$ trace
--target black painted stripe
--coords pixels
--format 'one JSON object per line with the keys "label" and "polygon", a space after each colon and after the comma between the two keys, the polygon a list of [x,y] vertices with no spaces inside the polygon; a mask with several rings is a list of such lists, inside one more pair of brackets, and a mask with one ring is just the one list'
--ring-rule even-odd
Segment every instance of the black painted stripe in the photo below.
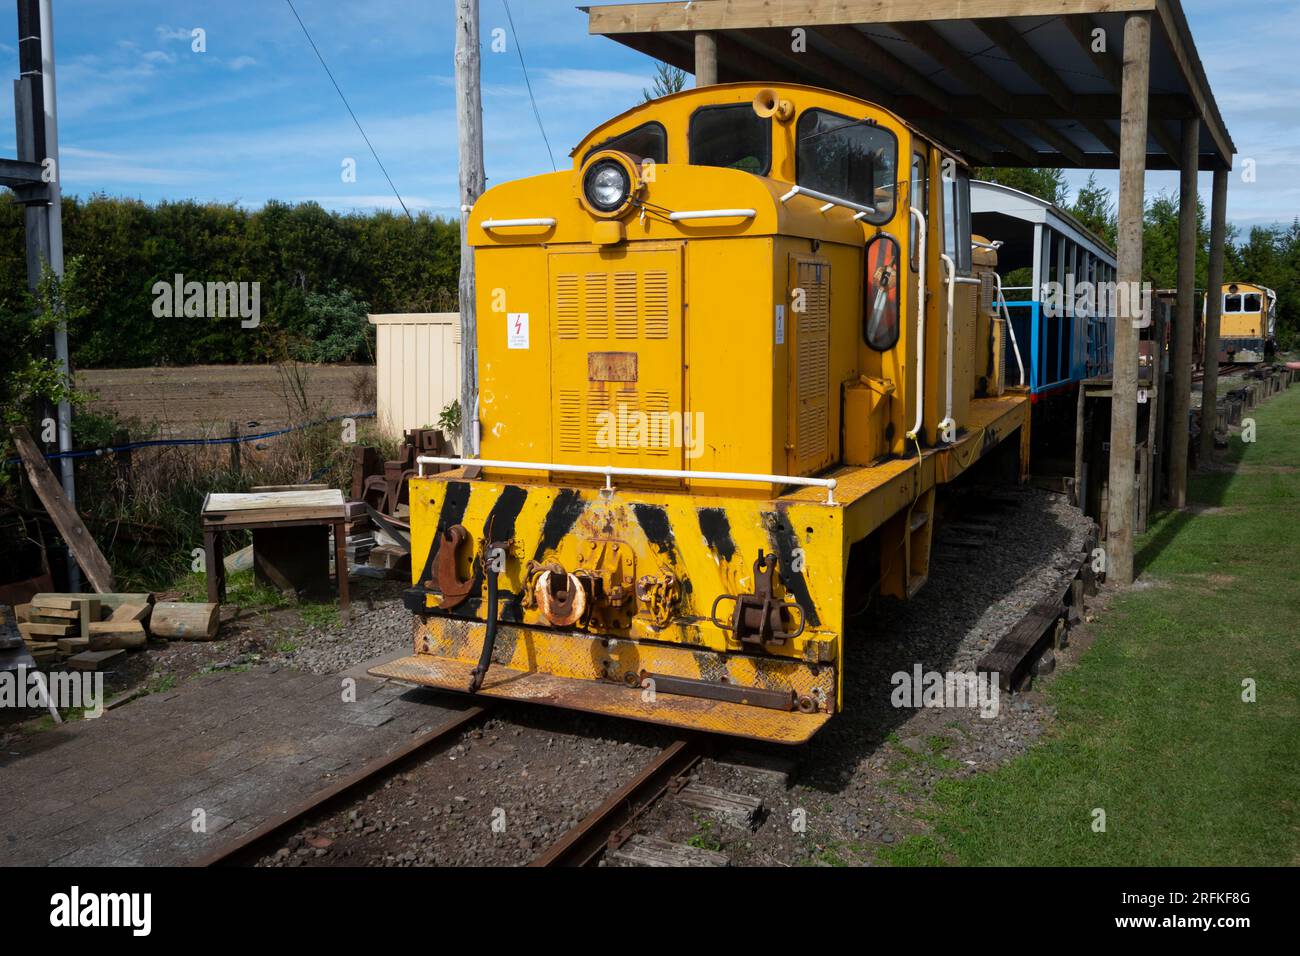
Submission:
{"label": "black painted stripe", "polygon": [[803,573],[793,571],[794,553],[799,545],[792,526],[784,516],[777,512],[763,512],[763,520],[768,532],[769,541],[778,558],[778,575],[783,585],[803,610],[808,625],[812,627],[820,626],[820,619]]}
{"label": "black painted stripe", "polygon": [[462,522],[471,494],[471,486],[464,482],[448,482],[440,510],[438,521],[422,573],[417,583],[423,584],[432,578],[432,568],[443,535],[448,528]]}
{"label": "black painted stripe", "polygon": [[700,529],[706,543],[722,560],[729,561],[735,556],[736,548],[732,535],[728,516],[724,508],[699,508],[698,517]]}
{"label": "black painted stripe", "polygon": [[[504,486],[484,522],[481,539],[488,544],[509,541],[514,537],[516,521],[527,499],[527,490],[517,486]],[[480,593],[484,583],[484,569],[481,562],[475,562],[470,595],[464,604],[454,610],[464,615],[476,616],[484,600]],[[513,592],[504,592],[498,597],[503,607],[519,601],[520,595]]]}
{"label": "black painted stripe", "polygon": [[533,560],[540,562],[545,553],[556,548],[588,506],[575,489],[561,489],[553,501],[544,521],[540,538],[534,553]]}
{"label": "black painted stripe", "polygon": [[644,504],[633,504],[632,507],[636,518],[649,541],[657,546],[668,558],[671,564],[676,564],[675,542],[670,521],[665,508],[656,505]]}

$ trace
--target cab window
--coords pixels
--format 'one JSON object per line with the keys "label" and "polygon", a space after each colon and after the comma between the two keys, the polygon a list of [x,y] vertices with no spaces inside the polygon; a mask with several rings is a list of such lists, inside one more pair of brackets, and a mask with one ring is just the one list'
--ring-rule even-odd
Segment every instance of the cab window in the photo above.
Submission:
{"label": "cab window", "polygon": [[1242,296],[1235,294],[1228,294],[1224,296],[1222,312],[1227,313],[1240,313],[1242,310]]}
{"label": "cab window", "polygon": [[[927,162],[925,156],[919,152],[912,155],[910,199],[910,204],[917,209],[928,224],[929,187]],[[909,247],[911,251],[911,271],[918,271],[921,251],[917,231],[917,222],[909,215]]]}
{"label": "cab window", "polygon": [[772,146],[771,120],[759,117],[749,103],[703,107],[692,115],[688,131],[689,161],[692,165],[712,166],[740,170],[758,175],[765,175],[770,171]]}
{"label": "cab window", "polygon": [[970,207],[970,181],[968,172],[959,168],[950,160],[945,158],[941,161],[944,240],[944,249],[946,254],[951,257],[958,271],[970,271],[972,261]]}
{"label": "cab window", "polygon": [[626,153],[640,160],[650,160],[657,164],[667,163],[667,135],[664,126],[658,122],[649,122],[606,140],[592,147],[583,158],[584,162],[599,150],[612,149]]}
{"label": "cab window", "polygon": [[894,214],[897,173],[897,141],[892,133],[869,120],[858,120],[821,109],[807,109],[800,115],[796,130],[796,180],[799,185],[833,196],[874,208],[876,212],[865,215],[866,220],[877,225],[886,223]]}
{"label": "cab window", "polygon": [[1248,313],[1256,313],[1260,311],[1261,307],[1261,297],[1257,294],[1246,294],[1243,299],[1242,311]]}

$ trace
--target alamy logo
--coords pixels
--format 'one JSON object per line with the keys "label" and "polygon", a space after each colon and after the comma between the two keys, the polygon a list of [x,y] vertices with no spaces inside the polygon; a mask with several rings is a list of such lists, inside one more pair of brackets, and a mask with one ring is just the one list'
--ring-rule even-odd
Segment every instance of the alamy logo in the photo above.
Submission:
{"label": "alamy logo", "polygon": [[46,675],[21,665],[14,671],[0,672],[0,707],[41,709],[51,705],[59,709],[81,708],[87,719],[97,718],[104,713],[104,674],[85,672],[57,672]]}
{"label": "alamy logo", "polygon": [[1053,281],[1044,283],[1042,301],[1043,314],[1048,317],[1085,317],[1110,316],[1140,321],[1150,315],[1152,290],[1150,282],[1108,282],[1076,281],[1071,273],[1064,283]]}
{"label": "alamy logo", "polygon": [[987,719],[995,718],[999,711],[999,674],[993,673],[923,671],[922,665],[917,663],[911,673],[900,671],[890,676],[894,689],[891,695],[891,702],[895,708],[978,708],[981,717]]}
{"label": "alamy logo", "polygon": [[702,455],[704,438],[704,416],[702,412],[690,413],[655,411],[647,413],[620,402],[617,413],[603,409],[595,417],[597,428],[596,443],[598,447],[621,449],[648,448],[682,448],[687,459],[695,460]]}
{"label": "alamy logo", "polygon": [[151,289],[155,297],[152,308],[154,316],[160,318],[184,317],[203,318],[240,317],[242,329],[256,328],[260,323],[260,282],[214,282],[186,281],[183,274],[176,273],[172,282],[160,279]]}
{"label": "alamy logo", "polygon": [[69,893],[58,893],[51,897],[50,925],[58,928],[97,927],[130,927],[136,937],[148,936],[151,931],[151,893],[83,893],[74,885]]}

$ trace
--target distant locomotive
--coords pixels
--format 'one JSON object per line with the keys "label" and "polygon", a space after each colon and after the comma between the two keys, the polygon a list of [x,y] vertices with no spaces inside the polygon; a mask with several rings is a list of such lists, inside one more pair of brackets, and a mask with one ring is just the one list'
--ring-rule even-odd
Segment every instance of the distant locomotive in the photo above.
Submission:
{"label": "distant locomotive", "polygon": [[[1220,349],[1218,358],[1220,362],[1241,363],[1262,363],[1275,352],[1276,292],[1262,285],[1246,283],[1224,283],[1221,290]],[[1206,319],[1203,308],[1202,323]]]}
{"label": "distant locomotive", "polygon": [[635,108],[597,127],[575,148],[573,169],[502,184],[483,194],[468,218],[477,271],[478,350],[480,459],[421,459],[459,467],[410,481],[413,583],[406,602],[417,615],[414,655],[374,669],[377,674],[419,684],[787,743],[804,742],[843,708],[845,618],[868,593],[912,597],[928,578],[936,489],[999,450],[1023,475],[1028,455],[1029,392],[1006,383],[1006,326],[996,306],[993,245],[971,235],[970,176],[963,161],[883,107],[813,87],[723,84],[677,93]]}

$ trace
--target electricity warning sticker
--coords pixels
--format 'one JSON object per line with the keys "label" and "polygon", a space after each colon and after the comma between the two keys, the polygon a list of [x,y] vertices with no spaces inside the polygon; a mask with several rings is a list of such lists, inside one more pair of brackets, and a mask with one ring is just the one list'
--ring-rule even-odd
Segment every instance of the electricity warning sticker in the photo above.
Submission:
{"label": "electricity warning sticker", "polygon": [[529,331],[529,313],[508,313],[508,349],[530,349]]}
{"label": "electricity warning sticker", "polygon": [[775,345],[783,345],[785,342],[785,306],[782,304],[777,304],[775,308]]}

